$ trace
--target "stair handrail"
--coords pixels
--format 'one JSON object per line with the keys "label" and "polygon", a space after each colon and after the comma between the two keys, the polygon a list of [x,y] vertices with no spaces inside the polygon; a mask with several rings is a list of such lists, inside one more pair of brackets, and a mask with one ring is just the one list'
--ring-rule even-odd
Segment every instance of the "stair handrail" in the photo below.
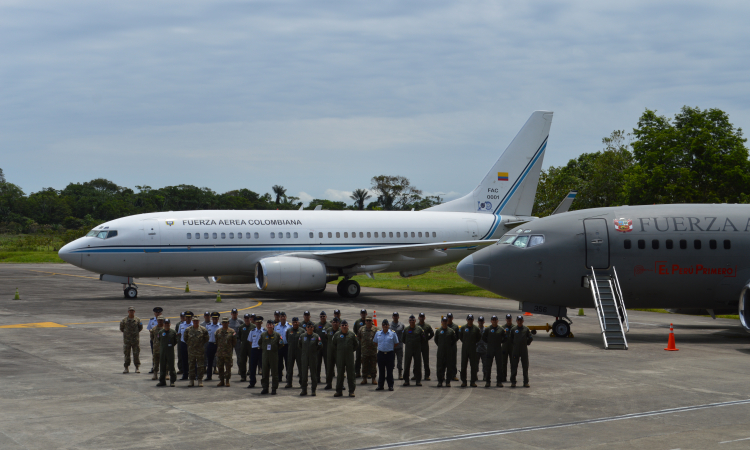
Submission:
{"label": "stair handrail", "polygon": [[618,302],[624,318],[626,331],[630,332],[629,331],[629,321],[626,308],[624,304],[624,297],[622,293],[618,277],[614,266],[612,266],[612,269],[614,276],[615,285],[617,293],[617,302]]}
{"label": "stair handrail", "polygon": [[622,336],[624,346],[627,350],[628,345],[627,344],[627,340],[625,336],[625,332],[623,329],[622,321],[620,313],[620,307],[618,303],[616,290],[613,285],[616,280],[610,276],[608,279],[608,283],[611,291],[614,297],[613,302],[615,309],[615,313],[617,317],[617,321],[619,325],[619,330]]}
{"label": "stair handrail", "polygon": [[[592,265],[591,269],[592,273],[591,279],[590,286],[594,299],[595,307],[597,311],[597,316],[599,321],[603,336],[606,330],[606,322],[603,316],[603,308],[597,282],[596,281],[596,276]],[[605,338],[605,347],[606,345],[606,335]]]}

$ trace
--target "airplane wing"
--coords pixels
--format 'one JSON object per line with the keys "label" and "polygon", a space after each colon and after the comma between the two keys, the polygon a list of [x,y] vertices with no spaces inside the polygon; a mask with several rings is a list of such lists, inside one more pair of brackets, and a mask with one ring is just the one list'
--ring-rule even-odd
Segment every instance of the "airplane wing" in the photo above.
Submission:
{"label": "airplane wing", "polygon": [[552,215],[563,213],[568,211],[577,195],[577,190],[571,190],[567,196],[563,200],[553,212]]}

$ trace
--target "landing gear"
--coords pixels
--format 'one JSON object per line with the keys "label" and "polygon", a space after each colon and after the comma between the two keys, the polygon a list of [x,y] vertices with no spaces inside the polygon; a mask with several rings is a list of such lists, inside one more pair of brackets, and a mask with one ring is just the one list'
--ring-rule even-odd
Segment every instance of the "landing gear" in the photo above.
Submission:
{"label": "landing gear", "polygon": [[556,337],[564,338],[569,336],[571,334],[570,329],[571,331],[570,323],[562,319],[558,319],[553,323],[552,328],[552,335]]}
{"label": "landing gear", "polygon": [[124,291],[124,297],[127,299],[136,299],[138,294],[137,287],[138,286],[130,285],[126,287],[125,287],[123,293]]}
{"label": "landing gear", "polygon": [[339,295],[345,298],[356,298],[360,293],[360,287],[359,283],[353,280],[347,279],[343,279],[337,286],[337,291]]}

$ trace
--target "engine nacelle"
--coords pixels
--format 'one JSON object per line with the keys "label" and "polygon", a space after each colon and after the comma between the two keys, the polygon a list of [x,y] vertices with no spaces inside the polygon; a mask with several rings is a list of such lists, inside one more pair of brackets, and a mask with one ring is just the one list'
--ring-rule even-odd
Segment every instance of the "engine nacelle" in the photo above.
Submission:
{"label": "engine nacelle", "polygon": [[256,263],[255,274],[255,282],[258,289],[272,291],[313,291],[325,289],[327,282],[337,279],[339,275],[337,271],[329,271],[323,262],[318,260],[286,256],[265,258]]}
{"label": "engine nacelle", "polygon": [[750,304],[750,285],[746,285],[743,289],[740,296],[739,303],[739,316],[741,324],[746,331],[750,332],[750,317],[748,317],[748,312],[749,314],[748,307]]}

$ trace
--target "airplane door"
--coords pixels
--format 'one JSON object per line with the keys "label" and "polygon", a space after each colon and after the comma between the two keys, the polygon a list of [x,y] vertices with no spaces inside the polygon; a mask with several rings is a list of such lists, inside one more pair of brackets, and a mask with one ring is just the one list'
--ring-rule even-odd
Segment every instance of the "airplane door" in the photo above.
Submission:
{"label": "airplane door", "polygon": [[603,269],[609,268],[609,249],[608,230],[606,220],[602,218],[596,218],[592,219],[585,219],[584,222],[586,254],[586,268]]}
{"label": "airplane door", "polygon": [[160,229],[159,225],[160,221],[156,219],[148,219],[142,221],[142,227],[144,248],[145,258],[144,262],[147,269],[151,271],[158,268],[161,262],[160,248],[161,242]]}

